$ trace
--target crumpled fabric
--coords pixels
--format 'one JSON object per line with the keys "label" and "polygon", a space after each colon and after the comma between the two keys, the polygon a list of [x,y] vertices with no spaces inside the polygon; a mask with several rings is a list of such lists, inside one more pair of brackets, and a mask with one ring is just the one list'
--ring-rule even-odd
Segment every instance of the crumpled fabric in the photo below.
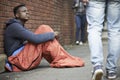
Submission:
{"label": "crumpled fabric", "polygon": [[[27,43],[24,47],[24,49],[20,51],[17,55],[8,57],[8,60],[9,62],[12,66],[12,71],[24,71],[32,69],[38,66],[39,66],[40,63],[42,58],[45,58],[49,63],[51,67],[56,68],[72,67],[80,67],[84,66],[85,63],[84,62],[81,58],[70,55],[68,52],[63,49],[63,48],[55,38],[54,40],[45,42],[40,44]],[[36,29],[35,34],[39,34],[47,32],[53,32],[52,28],[49,27],[51,26],[46,25],[42,25],[37,28],[39,29]]]}

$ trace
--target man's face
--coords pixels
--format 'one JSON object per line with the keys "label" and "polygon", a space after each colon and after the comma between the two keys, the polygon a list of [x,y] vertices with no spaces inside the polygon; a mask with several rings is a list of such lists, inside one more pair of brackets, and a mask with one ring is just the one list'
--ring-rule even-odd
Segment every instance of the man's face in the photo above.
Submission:
{"label": "man's face", "polygon": [[16,16],[17,18],[22,20],[27,21],[29,18],[29,13],[27,8],[23,6],[24,7],[21,7],[19,8],[17,13]]}

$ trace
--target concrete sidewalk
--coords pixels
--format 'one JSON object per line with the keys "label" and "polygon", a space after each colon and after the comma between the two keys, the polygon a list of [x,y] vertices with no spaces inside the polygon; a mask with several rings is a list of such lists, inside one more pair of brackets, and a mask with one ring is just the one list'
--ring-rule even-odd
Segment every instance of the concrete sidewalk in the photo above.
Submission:
{"label": "concrete sidewalk", "polygon": [[[78,45],[77,47],[77,45],[66,47],[64,48],[72,55],[77,56],[81,58],[85,61],[85,65],[84,67],[68,68],[50,68],[48,62],[47,64],[46,60],[43,59],[40,65],[35,69],[29,71],[21,72],[9,72],[1,73],[0,76],[0,80],[91,80],[91,74],[92,66],[90,60],[90,54],[88,44],[82,46]],[[106,59],[107,49],[107,42],[103,42],[104,50],[104,55]],[[118,67],[118,78],[115,80],[120,80],[120,64]],[[104,76],[103,79],[103,80],[107,80]],[[105,67],[103,68],[104,70],[105,72]],[[119,64],[120,62],[120,61],[118,62]]]}

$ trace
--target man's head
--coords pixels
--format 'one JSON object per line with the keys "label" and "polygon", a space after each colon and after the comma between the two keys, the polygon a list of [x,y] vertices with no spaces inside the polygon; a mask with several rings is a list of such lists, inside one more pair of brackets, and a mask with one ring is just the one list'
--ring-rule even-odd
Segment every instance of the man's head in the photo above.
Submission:
{"label": "man's head", "polygon": [[29,14],[28,10],[24,4],[20,5],[19,5],[15,7],[14,8],[13,10],[15,18],[18,19],[22,20],[23,21],[27,21],[29,18]]}

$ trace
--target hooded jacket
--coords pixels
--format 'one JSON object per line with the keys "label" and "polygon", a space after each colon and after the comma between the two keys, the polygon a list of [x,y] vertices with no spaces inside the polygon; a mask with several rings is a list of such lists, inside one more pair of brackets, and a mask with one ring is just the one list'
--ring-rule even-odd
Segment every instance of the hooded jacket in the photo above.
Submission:
{"label": "hooded jacket", "polygon": [[4,34],[4,49],[5,53],[8,57],[12,55],[13,52],[24,45],[25,45],[24,42],[27,41],[32,43],[37,44],[51,40],[55,39],[53,38],[55,37],[53,32],[50,32],[42,34],[35,34],[31,31],[30,31],[23,26],[25,25],[22,25],[22,24],[19,20],[15,19],[10,19],[6,24],[6,26]]}

